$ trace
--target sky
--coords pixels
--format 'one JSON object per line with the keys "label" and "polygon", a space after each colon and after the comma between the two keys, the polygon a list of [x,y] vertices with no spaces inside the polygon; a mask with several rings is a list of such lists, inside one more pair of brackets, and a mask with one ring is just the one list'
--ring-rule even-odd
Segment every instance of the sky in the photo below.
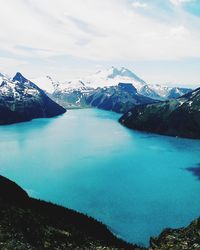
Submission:
{"label": "sky", "polygon": [[200,85],[200,0],[74,0],[0,0],[1,11],[0,20],[0,72],[12,75],[18,70],[31,79],[49,75],[59,80],[67,80],[91,74],[101,69],[108,68],[112,66],[128,68],[149,83],[175,85],[195,87]]}

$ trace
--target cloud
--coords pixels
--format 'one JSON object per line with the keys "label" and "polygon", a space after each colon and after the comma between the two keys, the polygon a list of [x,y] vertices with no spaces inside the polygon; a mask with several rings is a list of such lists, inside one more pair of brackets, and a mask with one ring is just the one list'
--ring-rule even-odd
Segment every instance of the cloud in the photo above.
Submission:
{"label": "cloud", "polygon": [[66,15],[67,18],[75,24],[76,28],[80,29],[80,30],[89,34],[93,34],[97,36],[101,36],[92,25],[93,24],[90,24],[86,22],[85,21],[78,18],[77,17],[69,16]]}
{"label": "cloud", "polygon": [[[188,13],[183,8],[171,8],[170,2],[176,6],[190,0],[169,0],[164,3],[169,5],[167,10],[163,6],[163,1],[154,0],[150,1],[134,0],[73,0],[5,0],[0,0],[1,11],[0,20],[1,27],[0,38],[0,47],[4,54],[8,54],[13,57],[13,66],[21,61],[28,62],[29,67],[35,72],[39,71],[36,67],[46,70],[47,66],[40,67],[42,62],[54,71],[60,71],[60,66],[64,67],[64,62],[60,65],[57,58],[63,57],[68,58],[77,58],[83,64],[79,66],[84,68],[84,61],[93,61],[95,65],[107,62],[121,62],[142,61],[181,60],[187,58],[200,58],[200,48],[199,44],[200,36],[200,19]],[[6,65],[12,65],[9,58]],[[63,72],[66,71],[63,67]],[[141,9],[145,11],[138,11]]]}
{"label": "cloud", "polygon": [[[123,0],[103,0],[99,1],[95,0],[87,0],[83,1],[79,0],[72,1],[68,0],[45,0],[41,1],[37,0],[6,0],[8,1],[0,0],[1,8],[0,22],[2,23],[0,37],[2,48],[14,54],[40,58],[61,55],[69,55],[92,60],[120,60],[125,58],[128,60],[134,59],[139,60],[164,60],[184,58],[190,56],[195,57],[200,56],[200,48],[197,41],[200,39],[200,32],[190,27],[190,22],[189,18],[186,14],[184,22],[176,16],[169,16],[168,22],[164,22],[156,20],[150,16],[141,14],[131,8],[129,3]],[[135,1],[130,4],[136,8],[146,8],[146,3]],[[170,0],[176,3],[189,0]],[[196,25],[200,25],[199,20]],[[182,26],[182,31],[178,30]]]}
{"label": "cloud", "polygon": [[5,72],[7,68],[18,68],[20,66],[27,64],[27,61],[19,60],[11,58],[5,57],[1,57],[0,55],[0,71],[1,69],[3,73],[5,69]]}

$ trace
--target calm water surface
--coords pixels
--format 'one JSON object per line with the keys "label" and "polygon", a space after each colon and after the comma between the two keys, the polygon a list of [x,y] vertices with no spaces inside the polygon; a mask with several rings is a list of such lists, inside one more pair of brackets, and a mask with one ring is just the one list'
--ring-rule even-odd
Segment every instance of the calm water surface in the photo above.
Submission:
{"label": "calm water surface", "polygon": [[60,117],[49,119],[38,119],[30,122],[0,127],[0,174],[12,179],[28,191],[30,195],[66,206],[88,214],[105,223],[116,234],[128,241],[147,246],[150,236],[156,236],[166,227],[175,227],[185,226],[192,220],[200,215],[200,181],[198,174],[200,167],[200,141],[173,138],[137,132],[122,127],[117,121],[119,115],[115,113],[92,109],[72,110]]}

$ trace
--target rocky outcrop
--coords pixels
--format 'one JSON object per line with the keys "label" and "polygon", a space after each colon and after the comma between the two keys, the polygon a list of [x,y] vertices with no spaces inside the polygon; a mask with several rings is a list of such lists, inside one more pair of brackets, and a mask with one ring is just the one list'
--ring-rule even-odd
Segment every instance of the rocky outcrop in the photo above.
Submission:
{"label": "rocky outcrop", "polygon": [[0,90],[0,124],[8,124],[17,122],[26,121],[36,118],[51,117],[62,114],[67,111],[62,107],[49,98],[42,90],[33,83],[28,80],[19,73],[17,73],[13,79],[9,79],[5,77],[1,77]]}
{"label": "rocky outcrop", "polygon": [[172,136],[174,136],[200,139],[200,88],[187,94],[178,99],[170,100],[153,104],[149,104],[141,106],[136,107],[130,110],[121,117],[119,121],[124,125],[130,128],[145,131],[161,134]]}
{"label": "rocky outcrop", "polygon": [[178,229],[167,229],[163,231],[159,237],[155,238],[151,238],[150,243],[150,250],[199,250],[200,248],[200,219],[198,219],[194,221],[187,227]]}

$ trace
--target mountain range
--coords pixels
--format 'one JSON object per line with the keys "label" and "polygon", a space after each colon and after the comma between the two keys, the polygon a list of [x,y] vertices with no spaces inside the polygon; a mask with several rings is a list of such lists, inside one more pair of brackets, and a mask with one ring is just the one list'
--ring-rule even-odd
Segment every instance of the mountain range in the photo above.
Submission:
{"label": "mountain range", "polygon": [[[152,99],[159,100],[166,100],[172,98],[177,98],[191,91],[189,88],[169,87],[160,85],[152,85],[148,84],[130,70],[123,67],[119,69],[114,67],[109,68],[111,69],[101,70],[92,75],[80,79],[76,79],[69,81],[61,82],[54,80],[50,77],[36,79],[32,80],[35,82],[48,93],[50,97],[60,104],[67,108],[93,106],[108,109],[122,113],[126,111],[132,106],[143,104],[147,102],[152,103]],[[129,85],[132,85],[136,89],[134,98],[133,92]],[[122,89],[119,84],[123,84],[128,86]],[[113,106],[122,106],[119,108],[113,108]],[[44,81],[45,83],[45,89],[44,86]]]}
{"label": "mountain range", "polygon": [[165,100],[171,98],[177,98],[187,93],[192,90],[188,88],[174,87],[170,87],[157,84],[156,85],[148,84],[129,69],[123,67],[119,69],[114,67],[105,70],[101,70],[91,75],[78,79],[74,79],[70,81],[60,82],[51,78],[52,77],[46,76],[47,77],[33,79],[33,82],[35,82],[43,89],[47,92],[51,94],[55,92],[66,92],[75,90],[84,91],[90,89],[94,89],[113,86],[117,86],[120,83],[130,83],[136,88],[138,93],[151,98],[161,100]]}
{"label": "mountain range", "polygon": [[74,108],[95,107],[120,113],[125,113],[120,120],[121,123],[131,128],[169,135],[196,138],[200,138],[199,129],[200,123],[198,118],[200,105],[199,100],[199,89],[194,91],[186,88],[174,88],[157,85],[149,85],[130,70],[124,68],[118,69],[113,67],[110,69],[97,72],[95,75],[86,77],[82,80],[78,79],[61,83],[54,80],[50,77],[45,78],[46,82],[40,79],[39,88],[35,83],[25,78],[19,71],[12,79],[0,73],[0,124],[8,124],[23,121],[27,121],[35,118],[48,117],[52,117],[64,113],[66,108]]}

